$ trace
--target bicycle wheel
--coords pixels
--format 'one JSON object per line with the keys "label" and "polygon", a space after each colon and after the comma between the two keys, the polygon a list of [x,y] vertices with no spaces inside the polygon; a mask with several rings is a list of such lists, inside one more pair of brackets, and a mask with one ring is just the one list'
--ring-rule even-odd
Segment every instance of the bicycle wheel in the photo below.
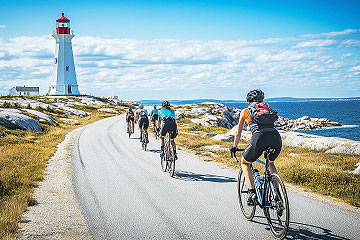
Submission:
{"label": "bicycle wheel", "polygon": [[[267,193],[266,199],[267,203],[265,204],[269,207],[265,207],[264,210],[267,220],[270,226],[271,231],[273,235],[276,239],[284,239],[287,233],[289,225],[290,213],[289,207],[289,203],[285,186],[279,175],[273,173],[270,177],[270,182]],[[277,190],[276,186],[280,187]]]}
{"label": "bicycle wheel", "polygon": [[[167,154],[164,154],[161,158],[161,167],[163,172],[167,171]],[[166,144],[165,145],[166,147]]]}
{"label": "bicycle wheel", "polygon": [[254,218],[256,207],[256,205],[250,206],[247,203],[248,193],[248,189],[243,171],[244,170],[240,169],[238,175],[237,183],[238,199],[241,210],[246,220],[250,221]]}
{"label": "bicycle wheel", "polygon": [[168,143],[169,145],[168,157],[169,155],[168,163],[168,171],[170,176],[173,177],[175,172],[175,159],[173,149],[170,143]]}

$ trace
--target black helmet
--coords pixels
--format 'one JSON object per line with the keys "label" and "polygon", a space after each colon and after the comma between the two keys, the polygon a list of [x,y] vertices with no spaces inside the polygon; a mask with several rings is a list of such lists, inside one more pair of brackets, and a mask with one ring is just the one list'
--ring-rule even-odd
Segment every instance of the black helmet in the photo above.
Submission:
{"label": "black helmet", "polygon": [[170,107],[170,102],[166,100],[165,99],[162,103],[162,107],[166,108],[169,107]]}
{"label": "black helmet", "polygon": [[156,105],[153,106],[155,110],[157,107],[157,105]]}
{"label": "black helmet", "polygon": [[259,89],[255,90],[253,90],[248,93],[246,99],[249,102],[253,102],[255,101],[262,102],[264,98],[264,92]]}

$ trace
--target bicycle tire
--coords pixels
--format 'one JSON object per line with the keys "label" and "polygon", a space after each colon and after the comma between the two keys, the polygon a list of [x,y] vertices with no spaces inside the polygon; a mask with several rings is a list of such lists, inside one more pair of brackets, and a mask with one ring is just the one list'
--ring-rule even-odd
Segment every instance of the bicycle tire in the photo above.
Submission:
{"label": "bicycle tire", "polygon": [[175,173],[175,158],[173,149],[170,143],[167,144],[169,144],[168,148],[169,146],[169,152],[168,150],[169,155],[168,168],[168,172],[171,177],[173,177]]}
{"label": "bicycle tire", "polygon": [[242,169],[240,169],[238,174],[237,183],[237,188],[239,205],[244,217],[245,217],[246,220],[250,221],[254,218],[256,209],[256,204],[252,205],[254,206],[249,206],[247,203],[248,189],[246,183],[245,177]]}
{"label": "bicycle tire", "polygon": [[[286,236],[289,228],[290,216],[289,203],[285,186],[279,175],[275,174],[271,174],[270,178],[270,182],[266,196],[266,205],[270,207],[264,207],[264,212],[271,230],[273,236],[277,239],[284,239]],[[278,193],[275,187],[277,182],[279,189]]]}

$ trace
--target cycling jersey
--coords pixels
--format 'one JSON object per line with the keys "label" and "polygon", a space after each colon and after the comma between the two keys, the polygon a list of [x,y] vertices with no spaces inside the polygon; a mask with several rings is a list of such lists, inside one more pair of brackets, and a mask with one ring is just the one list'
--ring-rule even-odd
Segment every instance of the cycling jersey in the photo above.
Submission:
{"label": "cycling jersey", "polygon": [[141,118],[147,118],[148,114],[147,110],[145,109],[138,109],[136,112],[136,116],[139,116]]}
{"label": "cycling jersey", "polygon": [[171,118],[175,119],[175,112],[174,110],[166,109],[167,108],[160,110],[159,113],[159,117],[162,121],[163,120],[167,118]]}
{"label": "cycling jersey", "polygon": [[159,111],[158,109],[154,109],[151,111],[152,115],[157,115]]}

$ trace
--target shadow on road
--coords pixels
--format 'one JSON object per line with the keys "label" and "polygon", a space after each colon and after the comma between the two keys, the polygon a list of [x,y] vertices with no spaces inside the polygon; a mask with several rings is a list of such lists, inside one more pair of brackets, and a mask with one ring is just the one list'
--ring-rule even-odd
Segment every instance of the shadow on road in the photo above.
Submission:
{"label": "shadow on road", "polygon": [[[290,225],[286,239],[319,239],[340,240],[350,240],[349,238],[338,236],[332,233],[333,232],[329,229],[313,225],[297,222],[290,221]],[[252,220],[252,222],[266,226],[266,229],[270,231],[270,229],[267,223],[267,222],[263,222]],[[265,221],[267,219],[263,216],[255,216],[255,218],[260,218]]]}
{"label": "shadow on road", "polygon": [[159,153],[160,155],[161,151],[162,150],[152,149],[148,149],[149,152],[155,153]]}
{"label": "shadow on road", "polygon": [[182,171],[177,171],[175,176],[173,177],[176,179],[187,181],[199,181],[218,182],[236,182],[236,179],[234,178],[223,176],[208,174],[197,174],[192,172]]}

